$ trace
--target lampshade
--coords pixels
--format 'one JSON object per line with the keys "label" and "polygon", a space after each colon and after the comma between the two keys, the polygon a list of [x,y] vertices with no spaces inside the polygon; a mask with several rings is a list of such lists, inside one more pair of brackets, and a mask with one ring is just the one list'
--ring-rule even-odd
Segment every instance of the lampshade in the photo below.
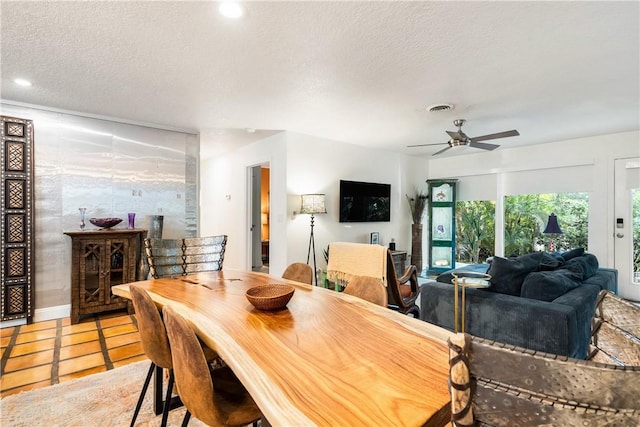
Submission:
{"label": "lampshade", "polygon": [[562,231],[559,226],[557,220],[557,216],[553,213],[551,213],[548,218],[548,222],[543,232],[545,234],[562,234]]}
{"label": "lampshade", "polygon": [[325,205],[325,194],[305,194],[301,196],[301,207],[300,214],[310,214],[327,213]]}

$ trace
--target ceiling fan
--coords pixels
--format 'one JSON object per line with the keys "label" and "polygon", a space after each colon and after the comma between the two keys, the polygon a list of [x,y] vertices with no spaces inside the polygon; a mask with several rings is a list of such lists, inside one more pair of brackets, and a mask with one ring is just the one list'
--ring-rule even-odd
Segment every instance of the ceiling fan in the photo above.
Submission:
{"label": "ceiling fan", "polygon": [[[468,146],[485,150],[493,150],[499,147],[499,145],[478,142],[489,140],[515,136],[519,135],[518,130],[513,130],[507,131],[470,138],[460,129],[466,121],[465,119],[458,119],[453,121],[453,124],[458,127],[458,131],[445,131],[451,138],[447,143],[449,146],[433,154],[435,156],[455,146]],[[417,147],[438,145],[446,143],[436,143],[434,144],[426,144],[410,145],[407,147]]]}

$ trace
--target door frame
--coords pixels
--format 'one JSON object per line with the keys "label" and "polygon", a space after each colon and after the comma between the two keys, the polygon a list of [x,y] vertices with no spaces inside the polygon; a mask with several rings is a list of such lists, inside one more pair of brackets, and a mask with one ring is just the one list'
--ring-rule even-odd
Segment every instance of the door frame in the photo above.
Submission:
{"label": "door frame", "polygon": [[[618,293],[624,298],[640,301],[640,283],[633,283],[633,202],[630,188],[637,188],[640,192],[640,182],[634,183],[636,187],[630,187],[627,182],[630,169],[637,169],[640,177],[640,157],[633,157],[629,158],[614,159],[614,205],[613,228],[614,267],[618,270]],[[616,225],[619,218],[622,222],[621,228]]]}

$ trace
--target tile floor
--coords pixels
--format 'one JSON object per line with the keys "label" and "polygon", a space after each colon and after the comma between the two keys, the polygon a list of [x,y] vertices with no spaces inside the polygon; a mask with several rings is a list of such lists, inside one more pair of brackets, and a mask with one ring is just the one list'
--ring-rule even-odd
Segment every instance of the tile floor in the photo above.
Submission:
{"label": "tile floor", "polygon": [[141,360],[146,359],[140,343],[135,318],[122,311],[85,317],[77,324],[71,325],[70,318],[58,319],[13,327],[0,329],[0,398],[19,392],[47,386],[83,376],[111,369]]}

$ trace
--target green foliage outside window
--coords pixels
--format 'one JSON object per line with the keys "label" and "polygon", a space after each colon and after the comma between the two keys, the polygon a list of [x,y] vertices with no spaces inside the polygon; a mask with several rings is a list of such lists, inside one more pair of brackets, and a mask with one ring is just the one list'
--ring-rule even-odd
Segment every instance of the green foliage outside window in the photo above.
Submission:
{"label": "green foliage outside window", "polygon": [[[506,256],[523,254],[543,248],[548,251],[551,236],[542,233],[547,223],[549,214],[553,213],[557,215],[562,234],[554,235],[556,249],[561,251],[579,247],[587,249],[588,237],[588,193],[558,193],[556,194],[539,194],[506,196],[504,206],[504,252]],[[495,203],[488,201],[461,201],[456,203],[456,217],[457,261],[469,263],[483,262],[493,254],[495,245]],[[638,221],[638,239],[640,242],[640,221]],[[640,202],[638,202],[638,212],[640,212]],[[640,262],[640,252],[636,258]]]}

